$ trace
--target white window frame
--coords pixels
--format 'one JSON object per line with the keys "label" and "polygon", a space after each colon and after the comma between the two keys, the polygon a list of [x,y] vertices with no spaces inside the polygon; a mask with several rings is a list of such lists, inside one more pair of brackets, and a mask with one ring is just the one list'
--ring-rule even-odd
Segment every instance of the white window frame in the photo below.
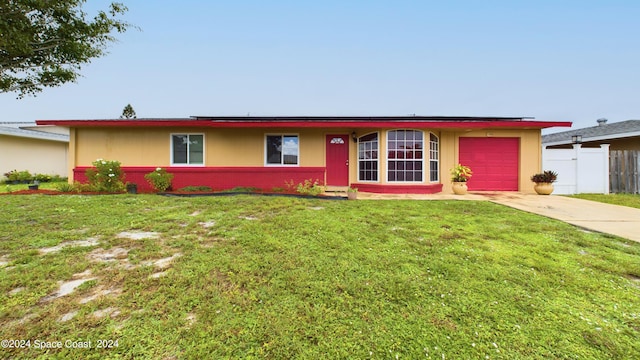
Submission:
{"label": "white window frame", "polygon": [[[385,156],[386,164],[385,179],[386,183],[399,184],[422,184],[427,182],[425,175],[429,173],[425,170],[425,154],[428,150],[425,147],[425,133],[430,133],[423,130],[411,129],[400,128],[398,129],[391,129],[386,131],[385,142]],[[421,163],[422,171],[421,169],[422,180],[418,181],[407,181],[389,180],[389,161],[408,160],[406,159],[389,159],[389,133],[394,131],[413,131],[422,133],[422,156]]]}
{"label": "white window frame", "polygon": [[[264,136],[264,143],[263,147],[264,151],[264,166],[269,167],[299,167],[301,162],[300,155],[300,135],[297,133],[265,133]],[[269,136],[281,136],[283,144],[284,142],[284,137],[291,137],[295,136],[297,139],[297,150],[296,154],[297,160],[297,164],[283,164],[284,158],[284,154],[281,150],[281,158],[279,164],[268,163],[268,150],[267,148],[268,144],[267,140]]]}
{"label": "white window frame", "polygon": [[[206,163],[206,142],[204,133],[170,133],[170,162],[171,166],[199,167],[204,167]],[[175,136],[202,136],[202,145],[203,151],[202,160],[202,164],[191,164],[190,161],[189,146],[187,146],[187,163],[174,163],[174,148],[173,137]]]}
{"label": "white window frame", "polygon": [[[375,183],[380,183],[380,168],[381,146],[380,141],[381,139],[380,132],[371,132],[358,137],[357,146],[357,165],[358,182]],[[377,140],[378,145],[377,152],[377,157],[375,161],[377,166],[377,180],[365,180],[360,178],[360,165],[361,161],[360,156],[360,138],[371,135],[372,134],[377,134]],[[368,160],[366,162],[372,162],[374,161]],[[369,142],[371,141],[366,141]]]}
{"label": "white window frame", "polygon": [[[440,140],[439,136],[432,132],[428,132],[429,138],[429,167],[428,171],[429,175],[429,182],[434,183],[439,183],[440,181]],[[436,162],[437,171],[435,180],[431,180],[431,164]],[[431,156],[433,151],[432,148],[432,143],[431,138],[432,134],[437,140],[436,144],[435,155],[436,155],[435,159]]]}

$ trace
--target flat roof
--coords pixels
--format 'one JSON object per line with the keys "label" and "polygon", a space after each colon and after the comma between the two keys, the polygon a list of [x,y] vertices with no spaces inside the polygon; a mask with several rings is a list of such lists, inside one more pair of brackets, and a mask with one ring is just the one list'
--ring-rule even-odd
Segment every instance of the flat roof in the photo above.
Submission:
{"label": "flat roof", "polygon": [[411,115],[407,116],[192,116],[188,118],[152,118],[130,119],[95,119],[73,120],[37,120],[37,125],[53,125],[69,127],[208,127],[243,128],[263,128],[272,127],[293,128],[297,127],[304,128],[354,128],[377,127],[385,128],[402,127],[425,128],[531,128],[570,127],[572,122],[552,121],[539,121],[529,117],[481,117],[459,116],[416,116]]}

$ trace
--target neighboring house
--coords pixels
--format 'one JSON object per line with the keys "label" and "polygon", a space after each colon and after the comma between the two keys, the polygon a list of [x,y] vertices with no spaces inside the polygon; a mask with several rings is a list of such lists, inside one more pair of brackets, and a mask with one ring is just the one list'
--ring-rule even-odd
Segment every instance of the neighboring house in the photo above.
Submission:
{"label": "neighboring house", "polygon": [[571,148],[574,143],[580,143],[584,148],[599,147],[603,144],[609,144],[609,150],[640,150],[640,120],[630,120],[607,124],[607,119],[598,119],[596,126],[573,130],[543,135],[542,140],[543,146],[550,149],[563,148]]}
{"label": "neighboring house", "polygon": [[237,187],[284,188],[286,182],[300,183],[307,179],[317,180],[327,186],[356,187],[361,191],[384,193],[434,193],[451,190],[449,170],[457,163],[470,166],[475,173],[468,184],[470,190],[496,190],[534,192],[529,177],[541,169],[541,129],[558,126],[570,128],[571,122],[537,121],[529,118],[400,116],[354,117],[331,116],[325,117],[227,117],[220,116],[177,119],[48,120],[38,120],[37,124],[62,126],[70,128],[69,179],[85,180],[84,172],[98,158],[120,161],[128,181],[137,183],[140,189],[149,189],[143,176],[157,167],[166,168],[175,175],[172,187],[195,186],[209,186],[217,190]]}
{"label": "neighboring house", "polygon": [[36,123],[14,122],[0,122],[0,176],[12,170],[27,170],[33,173],[67,176],[67,164],[69,140],[68,129],[49,126],[36,126]]}
{"label": "neighboring house", "polygon": [[598,119],[596,126],[545,135],[542,137],[543,153],[543,167],[559,173],[557,185],[558,193],[564,194],[587,193],[640,193],[640,120],[630,120],[608,124],[606,119]]}

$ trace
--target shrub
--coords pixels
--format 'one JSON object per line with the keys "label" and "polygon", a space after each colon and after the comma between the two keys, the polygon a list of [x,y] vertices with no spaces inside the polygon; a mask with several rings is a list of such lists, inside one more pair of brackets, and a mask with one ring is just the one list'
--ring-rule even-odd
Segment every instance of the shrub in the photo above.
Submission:
{"label": "shrub", "polygon": [[124,174],[121,169],[119,161],[109,161],[101,159],[98,159],[92,163],[94,168],[87,169],[85,173],[89,182],[91,190],[101,192],[115,193],[124,191]]}
{"label": "shrub", "polygon": [[227,192],[242,193],[252,193],[260,191],[260,188],[254,187],[235,187],[226,191],[229,191]]}
{"label": "shrub", "polygon": [[36,181],[43,182],[49,182],[52,180],[52,176],[44,174],[35,174],[32,178]]}
{"label": "shrub", "polygon": [[25,183],[29,182],[33,180],[33,176],[28,170],[24,170],[19,172],[18,177],[21,182]]}
{"label": "shrub", "polygon": [[18,177],[18,173],[19,174],[17,170],[13,170],[6,173],[4,173],[4,175],[7,179],[8,182],[19,181]]}
{"label": "shrub", "polygon": [[305,182],[297,185],[296,191],[301,194],[306,195],[316,196],[320,194],[324,191],[324,188],[320,185],[318,180],[313,181],[312,179],[308,179],[304,181]]}
{"label": "shrub", "polygon": [[74,181],[73,185],[72,186],[72,191],[78,192],[79,193],[84,192],[88,192],[95,191],[94,187],[90,184],[88,184],[82,183],[78,181]]}
{"label": "shrub", "polygon": [[167,190],[171,186],[171,182],[174,177],[173,173],[169,173],[164,169],[159,167],[154,171],[143,176],[151,186],[157,191],[161,192]]}
{"label": "shrub", "polygon": [[208,186],[185,186],[187,187],[180,188],[179,191],[190,192],[211,192],[212,190],[212,188]]}
{"label": "shrub", "polygon": [[75,190],[73,185],[68,183],[61,183],[56,185],[56,189],[61,192],[65,192],[66,193],[71,192]]}

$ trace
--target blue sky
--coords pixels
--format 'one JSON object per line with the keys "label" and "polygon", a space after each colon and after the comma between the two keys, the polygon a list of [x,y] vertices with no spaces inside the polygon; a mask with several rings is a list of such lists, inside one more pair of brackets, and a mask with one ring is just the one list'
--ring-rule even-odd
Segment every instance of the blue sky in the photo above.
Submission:
{"label": "blue sky", "polygon": [[[596,119],[606,117],[611,122],[640,118],[640,1],[604,0],[452,1],[409,0],[381,1],[332,0],[320,1],[251,1],[247,0],[209,1],[122,0],[130,9],[124,19],[142,28],[119,36],[119,42],[111,45],[109,54],[84,67],[79,82],[49,89],[35,97],[17,100],[14,93],[0,94],[1,121],[30,121],[41,119],[117,118],[129,102],[139,117],[187,117],[193,115],[400,115],[529,116],[541,120],[573,121],[576,128],[596,125]],[[85,10],[107,7],[109,1],[89,0]]]}

